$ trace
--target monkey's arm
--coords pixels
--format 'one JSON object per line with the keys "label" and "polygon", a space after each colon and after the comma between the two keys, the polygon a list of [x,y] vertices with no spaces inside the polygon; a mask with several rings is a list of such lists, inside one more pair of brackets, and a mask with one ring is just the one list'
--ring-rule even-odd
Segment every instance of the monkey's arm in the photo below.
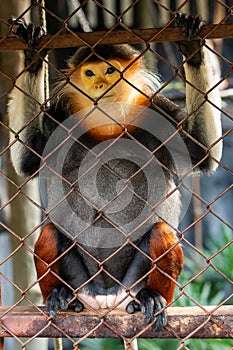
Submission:
{"label": "monkey's arm", "polygon": [[43,114],[39,105],[44,103],[43,69],[40,69],[38,73],[36,74],[26,71],[18,78],[15,86],[11,94],[8,107],[9,125],[11,129],[10,136],[10,143],[12,143],[11,150],[11,159],[17,173],[21,175],[32,175],[39,167],[40,159],[46,140],[41,130],[42,119]]}
{"label": "monkey's arm", "polygon": [[45,107],[44,84],[44,69],[43,58],[46,52],[37,53],[34,48],[43,34],[41,27],[36,27],[32,24],[26,25],[25,21],[22,19],[12,22],[18,26],[16,33],[30,48],[24,52],[25,69],[16,80],[12,92],[11,92],[8,106],[9,124],[10,129],[11,157],[12,162],[18,174],[23,175],[31,175],[39,168],[40,162],[40,156],[42,153],[47,139],[43,132],[44,112]]}
{"label": "monkey's arm", "polygon": [[[206,171],[215,170],[219,164],[213,159],[220,160],[222,152],[222,141],[220,140],[222,131],[221,124],[221,101],[218,86],[215,86],[219,77],[215,77],[213,62],[213,53],[198,40],[192,41],[191,39],[198,34],[203,23],[199,17],[194,17],[177,14],[177,23],[181,26],[184,36],[188,39],[179,43],[179,47],[181,52],[187,60],[184,65],[186,84],[186,107],[188,118],[185,130],[191,137],[187,136],[186,139],[191,156],[198,162],[203,156],[207,158],[199,165],[199,169]],[[192,142],[193,137],[196,141]]]}

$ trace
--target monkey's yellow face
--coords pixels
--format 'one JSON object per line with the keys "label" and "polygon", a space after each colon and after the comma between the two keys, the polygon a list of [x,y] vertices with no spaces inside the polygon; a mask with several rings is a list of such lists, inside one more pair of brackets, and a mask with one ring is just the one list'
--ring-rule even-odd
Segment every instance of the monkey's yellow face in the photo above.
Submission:
{"label": "monkey's yellow face", "polygon": [[88,62],[83,64],[77,71],[73,73],[71,77],[71,81],[79,87],[86,95],[95,100],[99,98],[98,103],[107,103],[119,101],[123,95],[123,86],[122,82],[121,73],[124,69],[124,63],[114,60],[109,60],[108,63],[103,61],[93,62]]}
{"label": "monkey's yellow face", "polygon": [[[115,137],[123,132],[120,124],[129,126],[133,117],[131,113],[124,113],[123,108],[120,114],[117,108],[106,113],[101,110],[97,109],[83,118],[81,111],[84,111],[88,108],[93,107],[94,103],[103,104],[107,104],[106,107],[113,102],[118,102],[130,104],[143,104],[140,100],[140,96],[137,90],[132,87],[132,84],[135,83],[135,73],[140,69],[140,62],[134,55],[130,60],[117,59],[108,60],[108,62],[102,61],[87,62],[78,67],[70,63],[70,80],[72,84],[67,84],[67,88],[70,100],[70,112],[73,113],[79,112],[78,115],[82,120],[82,127],[86,129],[93,137],[102,139],[106,137]],[[108,113],[112,114],[110,119]]]}

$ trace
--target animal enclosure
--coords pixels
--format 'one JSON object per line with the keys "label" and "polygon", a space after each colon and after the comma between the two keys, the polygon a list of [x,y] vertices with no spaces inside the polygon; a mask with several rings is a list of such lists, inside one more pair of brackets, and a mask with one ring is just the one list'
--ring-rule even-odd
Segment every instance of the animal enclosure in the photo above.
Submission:
{"label": "animal enclosure", "polygon": [[[47,338],[63,339],[63,349],[90,349],[93,344],[95,349],[136,349],[134,340],[139,338],[138,349],[164,349],[169,343],[170,349],[232,349],[233,295],[233,236],[233,184],[232,136],[233,124],[233,56],[232,51],[233,29],[233,2],[229,0],[214,0],[203,4],[202,0],[68,1],[28,1],[20,2],[11,0],[0,9],[0,94],[1,98],[0,135],[0,202],[1,206],[0,219],[1,266],[0,349],[53,349]],[[107,297],[98,299],[96,308],[87,298],[81,313],[70,309],[58,312],[55,316],[44,307],[39,285],[48,278],[64,285],[71,291],[73,299],[93,281],[103,277],[108,284],[112,280],[122,291],[112,303]],[[145,314],[139,310],[131,314],[117,308],[131,297],[138,306],[134,291],[153,271],[163,280],[175,285],[175,293],[171,301],[161,307],[167,312],[168,324],[156,331],[154,324],[162,313],[158,311],[149,323]],[[85,264],[95,263],[92,273],[76,288],[69,284],[55,268],[73,248],[78,249]],[[50,260],[44,259],[33,249],[40,234],[51,222],[73,243]],[[109,89],[96,97],[89,95],[83,87],[76,84],[80,66],[85,65],[85,80],[93,76],[92,66],[99,58],[109,75],[116,74],[116,78]],[[167,225],[177,238],[158,257],[151,255],[138,243],[154,222]],[[186,34],[176,23],[179,12],[203,17],[204,23],[196,37],[188,39],[201,44],[189,57],[184,57],[179,50]],[[132,250],[150,266],[148,271],[129,284],[117,274],[118,265],[108,268],[111,260],[118,255],[119,264]],[[35,56],[31,62],[25,61],[23,51],[29,48],[19,37],[18,24],[23,19],[43,28],[43,34],[33,48]],[[208,63],[211,85],[194,83],[185,67],[201,49],[208,53]],[[134,60],[120,66],[109,62],[97,48],[101,45],[115,45],[128,44],[133,47]],[[49,119],[46,125],[57,125],[49,136],[42,154],[25,137],[29,129],[40,124],[42,115]],[[202,131],[215,134],[207,146],[190,134],[186,125],[205,108],[208,112],[205,119],[212,121]],[[33,64],[43,67],[43,90],[34,96],[22,81]],[[180,244],[183,250],[184,266],[178,279],[164,269],[163,261],[175,251]],[[82,108],[74,109],[75,102],[70,103],[67,120],[63,120],[59,114],[61,106],[56,101],[56,114],[51,113],[54,100],[70,98],[77,92],[82,98]],[[12,158],[17,169],[19,147],[40,159],[39,165],[34,167],[33,161],[26,164],[24,169],[30,169],[27,175],[17,174],[12,165]],[[34,111],[24,123],[21,118],[25,105],[12,103],[10,113],[9,100],[12,89],[18,92],[26,105],[34,107]],[[73,170],[70,165],[79,158],[73,150],[72,157],[67,153],[76,143],[85,150],[77,179],[69,176]],[[164,194],[164,182],[168,172],[176,185]],[[116,86],[122,86],[120,103],[110,100]],[[88,48],[88,54],[77,63],[75,53],[78,48]],[[179,191],[182,197],[179,223],[174,218]],[[165,162],[160,159],[154,164],[154,157],[164,149],[169,151]],[[95,255],[98,238],[107,252],[100,257]],[[119,161],[123,157],[130,172],[121,176]],[[55,249],[46,235],[44,245],[48,256]],[[221,114],[222,134],[215,133],[214,124]],[[194,144],[197,149],[195,162],[189,154],[189,144]],[[139,75],[129,75],[145,63],[149,68]],[[154,147],[146,149],[152,135],[161,142]],[[37,276],[34,260],[45,266],[42,274]],[[201,174],[202,169],[209,161],[213,165],[209,174]],[[137,214],[130,220],[124,215],[134,208]],[[73,233],[74,212],[80,227]],[[133,128],[145,131],[142,141]],[[192,99],[192,107],[176,114]],[[96,210],[95,215],[86,217],[90,206]],[[110,172],[112,187],[105,191]],[[83,213],[77,212],[76,203],[86,203],[81,206]],[[9,114],[15,113],[13,124],[9,124]],[[31,90],[37,92],[37,75]],[[222,157],[215,151],[223,144]],[[93,136],[91,143],[86,142],[86,134]],[[169,203],[164,214],[163,203]],[[155,179],[153,175],[154,168],[159,176]],[[96,224],[96,231],[87,231]],[[91,54],[98,58],[89,61]],[[172,162],[174,171],[167,168]],[[53,187],[48,186],[55,176]],[[101,236],[105,229],[109,236]],[[99,180],[98,187],[93,179]],[[77,267],[71,264],[71,271]]]}

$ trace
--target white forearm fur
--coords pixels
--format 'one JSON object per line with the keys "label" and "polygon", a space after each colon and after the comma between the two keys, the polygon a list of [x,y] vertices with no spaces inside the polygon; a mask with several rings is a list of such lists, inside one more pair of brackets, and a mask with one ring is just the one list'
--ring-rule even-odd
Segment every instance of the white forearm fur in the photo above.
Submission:
{"label": "white forearm fur", "polygon": [[[215,86],[220,79],[213,73],[217,71],[217,67],[214,67],[214,62],[216,65],[216,60],[213,56],[214,54],[204,46],[203,51],[203,61],[200,66],[196,67],[186,63],[184,64],[186,79],[186,101],[187,111],[189,115],[188,124],[188,130],[191,135],[193,128],[197,124],[202,125],[203,133],[207,147],[210,147],[209,155],[218,161],[221,159],[222,150],[221,129],[221,99],[218,86]],[[211,165],[211,170],[215,170],[218,165],[214,160]],[[215,146],[214,143],[218,140],[219,140]]]}
{"label": "white forearm fur", "polygon": [[[25,146],[23,143],[27,144],[28,136],[31,132],[35,132],[35,130],[41,129],[41,120],[43,117],[41,106],[44,102],[44,73],[43,68],[36,74],[25,72],[19,76],[11,93],[8,105],[8,109],[10,133],[10,143],[13,143],[11,147],[11,159],[14,167],[19,175],[23,175],[20,168],[21,161],[24,154]],[[19,138],[14,144],[17,135]],[[30,127],[27,127],[28,123]]]}

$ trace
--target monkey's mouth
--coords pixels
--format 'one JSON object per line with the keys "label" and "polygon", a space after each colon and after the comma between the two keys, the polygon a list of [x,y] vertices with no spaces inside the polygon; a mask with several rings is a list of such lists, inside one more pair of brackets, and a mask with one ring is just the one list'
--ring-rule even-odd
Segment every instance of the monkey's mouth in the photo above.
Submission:
{"label": "monkey's mouth", "polygon": [[112,94],[108,94],[110,95],[105,95],[97,97],[96,96],[96,101],[98,98],[98,102],[102,102],[100,101],[105,100],[111,99],[112,101],[114,99],[114,95]]}

